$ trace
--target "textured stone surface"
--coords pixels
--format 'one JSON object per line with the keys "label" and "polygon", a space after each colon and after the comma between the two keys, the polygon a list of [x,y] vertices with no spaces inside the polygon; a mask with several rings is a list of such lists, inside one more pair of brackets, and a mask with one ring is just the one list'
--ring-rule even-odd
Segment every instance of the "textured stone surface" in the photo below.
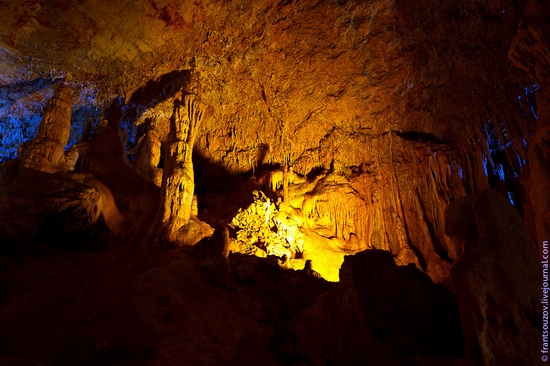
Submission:
{"label": "textured stone surface", "polygon": [[299,345],[308,356],[313,365],[340,364],[377,364],[392,365],[415,364],[415,358],[421,355],[426,356],[435,364],[455,364],[464,353],[463,343],[460,338],[461,328],[457,305],[451,293],[440,285],[434,285],[428,276],[411,266],[397,267],[388,251],[368,250],[345,258],[340,275],[340,282],[319,300],[315,306],[296,316],[297,341]]}
{"label": "textured stone surface", "polygon": [[151,182],[160,187],[162,184],[162,170],[158,167],[160,162],[161,154],[161,144],[158,135],[154,130],[149,130],[140,141],[137,156],[134,165],[136,170],[141,177]]}
{"label": "textured stone surface", "polygon": [[168,243],[176,243],[179,238],[179,230],[189,222],[195,188],[192,155],[193,149],[199,126],[202,120],[203,112],[195,94],[186,95],[184,100],[175,99],[174,104],[174,110],[170,122],[170,133],[166,145],[161,192],[161,196],[159,216],[163,239]]}
{"label": "textured stone surface", "polygon": [[486,190],[478,196],[459,199],[449,207],[449,211],[454,211],[455,215],[447,215],[446,226],[450,233],[464,231],[464,237],[452,236],[457,244],[463,246],[464,254],[451,266],[450,279],[451,290],[459,303],[469,360],[470,364],[490,365],[538,364],[541,355],[540,350],[541,321],[540,304],[542,273],[536,254],[531,247],[525,226],[519,215],[501,194],[492,190]]}
{"label": "textured stone surface", "polygon": [[[50,226],[71,233],[114,235],[127,252],[109,252],[66,261],[46,260],[7,274],[0,286],[0,301],[8,301],[0,316],[9,333],[1,341],[3,363],[62,364],[148,363],[263,364],[266,360],[286,364],[451,364],[462,361],[506,363],[495,355],[499,336],[510,351],[504,355],[516,363],[520,345],[535,351],[536,332],[526,319],[536,324],[530,286],[522,290],[522,276],[538,276],[519,265],[517,278],[507,278],[511,292],[526,299],[513,303],[503,293],[498,259],[516,257],[527,262],[528,250],[502,251],[490,240],[520,240],[503,225],[462,219],[463,212],[484,212],[501,220],[508,209],[498,200],[488,200],[487,207],[470,209],[460,198],[493,187],[515,200],[538,244],[547,233],[546,91],[542,82],[547,78],[545,4],[521,0],[413,1],[177,1],[168,0],[108,2],[97,0],[3,2],[0,17],[0,119],[2,147],[33,136],[34,113],[53,93],[51,85],[70,74],[75,97],[74,113],[90,108],[91,123],[63,166],[76,172],[20,179],[22,172],[16,160],[0,165],[0,228],[17,243],[53,237],[57,234],[33,229]],[[306,269],[297,273],[278,267],[278,258],[259,259],[233,254],[226,258],[227,237],[203,238],[212,228],[228,225],[238,209],[247,207],[253,189],[262,189],[276,202],[278,196],[285,200],[279,224],[290,218],[307,226],[303,232],[322,244],[306,258]],[[454,261],[451,280],[461,303],[469,360],[461,360],[456,321],[447,323],[453,331],[443,335],[437,324],[457,317],[451,295],[411,266],[395,267],[391,257],[402,266],[412,262],[438,282],[444,282]],[[173,133],[185,130],[193,118],[178,115],[183,89],[191,72],[200,80],[200,89],[188,90],[200,96],[203,121],[190,140]],[[337,286],[310,275],[320,261],[335,273],[345,252],[374,247],[390,252],[372,257],[363,253],[346,262]],[[192,260],[182,248],[165,252],[155,219],[158,213],[167,241],[188,245],[198,242],[204,253]],[[542,84],[534,104],[532,80],[509,63],[508,55]],[[524,170],[525,206],[516,177]],[[166,167],[164,182],[158,183],[160,160]],[[224,256],[207,252],[222,242]],[[147,133],[144,145],[135,149],[135,138]],[[30,342],[40,350],[29,353],[28,336],[38,326]],[[468,245],[478,243],[479,255],[468,254]],[[53,287],[37,282],[36,268]],[[157,156],[156,140],[169,151]],[[456,211],[445,209],[455,201],[461,203]],[[458,223],[445,229],[444,218]],[[525,340],[512,345],[513,334]],[[195,181],[186,173],[201,172]],[[468,274],[479,272],[487,281]],[[38,255],[40,246],[26,252]]]}
{"label": "textured stone surface", "polygon": [[31,141],[26,143],[21,146],[20,158],[22,167],[47,172],[54,172],[63,170],[65,161],[65,154],[64,149],[69,139],[71,121],[72,95],[73,91],[68,84],[62,83],[57,88],[53,96],[47,103],[39,129],[37,136]]}
{"label": "textured stone surface", "polygon": [[548,182],[550,178],[550,157],[548,148],[550,135],[550,92],[547,85],[550,78],[550,24],[548,20],[550,13],[550,7],[547,3],[539,1],[528,1],[525,10],[525,15],[518,27],[517,33],[513,40],[509,53],[510,58],[516,66],[528,72],[531,77],[537,82],[540,88],[537,92],[537,106],[538,120],[530,141],[531,147],[529,154],[528,164],[522,177],[522,183],[525,189],[526,199],[526,219],[530,220],[527,224],[535,248],[540,254],[542,242],[550,238],[550,196],[547,189]]}
{"label": "textured stone surface", "polygon": [[546,85],[550,79],[550,65],[548,57],[550,50],[550,25],[545,17],[550,13],[550,5],[543,1],[532,0],[527,2],[525,9],[525,14],[518,26],[516,34],[510,47],[509,56],[516,66],[529,73],[530,77],[542,85]]}
{"label": "textured stone surface", "polygon": [[[353,2],[208,1],[148,1],[113,3],[88,0],[61,4],[56,2],[12,3],[4,7],[0,29],[2,55],[9,65],[0,69],[7,90],[16,91],[17,80],[55,80],[71,73],[79,99],[96,87],[95,104],[109,105],[116,95],[122,98],[121,114],[130,125],[148,126],[158,134],[161,143],[167,143],[175,95],[184,82],[186,70],[194,70],[202,84],[200,96],[205,106],[203,123],[197,135],[196,155],[204,163],[205,181],[220,179],[213,173],[221,169],[231,174],[249,174],[268,169],[288,167],[301,176],[339,167],[363,190],[372,192],[357,224],[364,235],[362,246],[390,249],[403,263],[415,262],[437,280],[443,279],[456,255],[443,230],[443,211],[452,200],[468,193],[478,193],[489,186],[519,195],[519,188],[506,187],[521,170],[534,121],[530,97],[522,91],[529,83],[526,77],[512,68],[506,57],[522,12],[523,1],[488,1],[399,3],[391,1]],[[502,170],[508,176],[506,184],[497,172]],[[336,198],[333,207],[349,204]],[[34,102],[28,100],[22,106],[30,106]],[[36,101],[44,99],[34,92]]]}
{"label": "textured stone surface", "polygon": [[7,184],[0,186],[0,224],[1,252],[24,253],[34,250],[28,245],[33,243],[39,245],[47,244],[66,249],[87,250],[105,250],[113,231],[118,231],[121,217],[107,188],[92,177],[80,174],[70,174],[58,173],[54,175],[39,173],[28,174],[23,171]]}

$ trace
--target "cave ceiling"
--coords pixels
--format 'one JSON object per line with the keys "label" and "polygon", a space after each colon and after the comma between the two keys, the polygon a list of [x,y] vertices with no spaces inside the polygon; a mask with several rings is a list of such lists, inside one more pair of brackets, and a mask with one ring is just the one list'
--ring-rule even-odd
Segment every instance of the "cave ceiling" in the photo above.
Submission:
{"label": "cave ceiling", "polygon": [[[132,123],[137,126],[150,120],[165,139],[175,90],[182,87],[182,70],[194,70],[200,76],[202,101],[208,106],[196,148],[202,155],[234,172],[249,171],[259,165],[291,163],[297,171],[305,174],[317,167],[329,168],[332,162],[340,160],[347,166],[373,165],[382,138],[389,136],[397,140],[414,140],[416,149],[468,151],[480,138],[479,127],[491,120],[505,119],[500,114],[515,107],[511,102],[531,84],[526,75],[512,66],[507,55],[519,18],[520,4],[514,1],[472,1],[444,3],[433,0],[410,2],[386,1],[156,1],[152,0],[111,2],[95,0],[66,1],[4,1],[0,15],[1,81],[4,91],[14,102],[3,109],[37,110],[51,94],[51,83],[68,75],[77,92],[77,105],[107,106],[116,96],[139,111],[132,116]],[[17,94],[17,87],[29,92]],[[157,88],[146,88],[157,82]]]}

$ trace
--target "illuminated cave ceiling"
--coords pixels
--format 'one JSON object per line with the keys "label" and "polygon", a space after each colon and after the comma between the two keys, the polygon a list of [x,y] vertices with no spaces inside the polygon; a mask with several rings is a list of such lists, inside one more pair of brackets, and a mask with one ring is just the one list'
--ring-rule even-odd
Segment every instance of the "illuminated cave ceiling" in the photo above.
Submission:
{"label": "illuminated cave ceiling", "polygon": [[[51,79],[71,73],[76,86],[99,89],[95,103],[109,102],[115,96],[150,106],[173,86],[150,92],[158,94],[136,97],[135,92],[146,84],[174,71],[193,68],[199,72],[203,86],[201,96],[209,107],[209,115],[197,146],[206,156],[235,170],[246,171],[258,159],[259,146],[269,146],[264,162],[282,163],[287,156],[299,172],[306,173],[318,164],[328,168],[333,159],[342,159],[347,166],[359,166],[364,162],[373,163],[377,142],[390,131],[398,141],[400,136],[455,148],[469,145],[474,127],[489,119],[499,120],[499,114],[529,83],[523,74],[511,66],[506,56],[519,19],[512,1],[472,1],[442,5],[440,1],[407,2],[377,1],[151,1],[117,2],[87,1],[58,2],[32,1],[3,3],[0,24],[3,65],[1,76],[4,85],[40,78]],[[161,124],[167,119],[163,105],[144,114]]]}
{"label": "illuminated cave ceiling", "polygon": [[[433,0],[418,2],[376,1],[151,1],[104,2],[92,0],[67,2],[36,1],[3,3],[0,18],[2,111],[4,157],[13,157],[20,141],[33,137],[42,105],[52,93],[52,82],[69,75],[76,91],[71,142],[76,142],[89,116],[96,122],[103,109],[119,96],[124,125],[130,130],[130,145],[134,143],[135,125],[150,124],[165,142],[176,93],[185,81],[185,70],[193,70],[199,75],[201,100],[207,107],[195,148],[204,161],[233,173],[250,172],[287,164],[300,174],[333,169],[351,179],[351,187],[362,199],[357,206],[329,199],[324,210],[334,222],[355,215],[354,233],[363,231],[357,248],[371,247],[391,250],[394,255],[402,254],[401,263],[416,262],[435,279],[445,278],[450,263],[461,253],[444,233],[443,211],[454,199],[492,186],[517,202],[517,176],[526,159],[526,144],[534,124],[534,88],[526,74],[512,66],[507,56],[522,10],[522,1],[482,1],[444,2]],[[198,181],[212,185],[216,175],[197,167]],[[329,190],[324,190],[325,197],[337,197]]]}

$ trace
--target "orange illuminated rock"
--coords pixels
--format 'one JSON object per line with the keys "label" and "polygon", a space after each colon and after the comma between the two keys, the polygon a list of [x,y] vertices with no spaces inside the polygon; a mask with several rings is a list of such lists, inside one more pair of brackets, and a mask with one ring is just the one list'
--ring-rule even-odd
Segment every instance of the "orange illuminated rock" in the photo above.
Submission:
{"label": "orange illuminated rock", "polygon": [[153,130],[149,130],[142,139],[138,147],[138,151],[136,160],[134,164],[136,171],[145,179],[152,182],[156,185],[160,187],[162,183],[162,169],[158,168],[161,156],[161,144],[158,133]]}
{"label": "orange illuminated rock", "polygon": [[192,157],[194,145],[203,116],[203,107],[195,94],[198,81],[196,77],[191,79],[189,88],[194,92],[189,94],[182,93],[182,99],[175,99],[172,117],[170,119],[170,132],[167,138],[166,144],[160,200],[160,208],[157,217],[157,222],[164,242],[179,245],[192,245],[205,236],[211,235],[213,230],[205,223],[191,216],[192,211],[195,187],[194,178],[194,171]]}

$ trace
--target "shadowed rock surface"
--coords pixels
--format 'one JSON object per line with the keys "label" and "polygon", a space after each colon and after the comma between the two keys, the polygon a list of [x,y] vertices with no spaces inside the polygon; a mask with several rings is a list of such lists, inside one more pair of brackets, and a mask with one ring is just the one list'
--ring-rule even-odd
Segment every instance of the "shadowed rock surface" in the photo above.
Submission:
{"label": "shadowed rock surface", "polygon": [[[530,245],[525,226],[517,212],[501,194],[488,189],[476,197],[460,199],[454,202],[448,209],[455,212],[447,216],[446,227],[450,232],[462,232],[465,236],[460,239],[455,236],[452,240],[463,247],[464,253],[452,266],[449,278],[451,290],[459,303],[470,363],[482,365],[502,365],[535,364],[541,359],[540,345],[542,320],[540,306],[542,275],[540,263]],[[524,341],[518,343],[518,338]]]}

